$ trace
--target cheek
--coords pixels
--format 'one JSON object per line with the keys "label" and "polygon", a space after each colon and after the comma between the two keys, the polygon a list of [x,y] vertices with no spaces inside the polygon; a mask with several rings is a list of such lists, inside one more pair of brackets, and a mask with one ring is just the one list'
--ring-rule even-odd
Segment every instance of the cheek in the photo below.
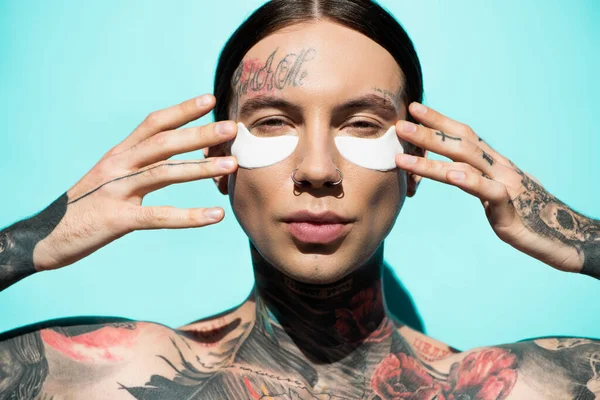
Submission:
{"label": "cheek", "polygon": [[403,171],[385,172],[385,177],[374,181],[368,184],[369,188],[366,211],[369,220],[371,224],[370,230],[387,235],[392,228],[403,204],[406,193],[406,175]]}
{"label": "cheek", "polygon": [[247,235],[253,237],[270,224],[268,219],[271,215],[267,210],[273,210],[277,201],[281,196],[282,178],[276,167],[270,168],[268,167],[254,170],[239,169],[234,176],[230,176],[229,183],[230,202],[236,218]]}

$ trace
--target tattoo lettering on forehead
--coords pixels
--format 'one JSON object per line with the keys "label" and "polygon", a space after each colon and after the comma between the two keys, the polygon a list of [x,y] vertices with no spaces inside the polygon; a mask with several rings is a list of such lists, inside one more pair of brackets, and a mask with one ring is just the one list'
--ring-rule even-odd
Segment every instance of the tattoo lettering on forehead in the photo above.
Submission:
{"label": "tattoo lettering on forehead", "polygon": [[443,142],[444,141],[447,139],[449,139],[457,141],[461,141],[461,138],[457,137],[451,136],[441,131],[437,131],[434,133],[438,136],[441,136]]}
{"label": "tattoo lettering on forehead", "polygon": [[289,53],[284,55],[279,61],[276,66],[273,65],[278,49],[277,47],[267,58],[264,62],[258,59],[246,59],[242,61],[234,72],[232,79],[233,96],[232,97],[232,112],[237,119],[239,100],[242,95],[247,95],[251,92],[257,94],[271,93],[276,90],[281,90],[289,86],[293,87],[302,86],[304,80],[308,74],[305,63],[314,59],[317,51],[313,48],[302,49],[299,53]]}
{"label": "tattoo lettering on forehead", "polygon": [[489,154],[482,150],[482,158],[486,160],[490,165],[493,165],[493,159]]}
{"label": "tattoo lettering on forehead", "polygon": [[548,238],[553,238],[575,249],[577,253],[583,255],[584,260],[581,273],[600,279],[600,221],[585,216],[573,210],[548,192],[532,178],[510,162],[513,167],[522,178],[521,183],[524,191],[511,200],[526,228],[538,234]]}

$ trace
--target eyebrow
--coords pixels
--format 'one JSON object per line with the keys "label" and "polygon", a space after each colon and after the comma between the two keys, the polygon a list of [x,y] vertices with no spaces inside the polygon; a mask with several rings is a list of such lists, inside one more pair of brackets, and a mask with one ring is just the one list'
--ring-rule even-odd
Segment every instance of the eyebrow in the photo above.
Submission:
{"label": "eyebrow", "polygon": [[[341,104],[334,107],[333,112],[335,115],[344,111],[349,111],[361,109],[366,110],[370,110],[386,119],[396,119],[398,112],[396,106],[388,99],[376,94],[366,94],[349,100]],[[239,117],[241,119],[249,116],[255,112],[267,108],[273,108],[284,109],[297,114],[301,113],[302,108],[296,104],[282,98],[270,95],[262,95],[247,100],[242,106],[240,110]]]}

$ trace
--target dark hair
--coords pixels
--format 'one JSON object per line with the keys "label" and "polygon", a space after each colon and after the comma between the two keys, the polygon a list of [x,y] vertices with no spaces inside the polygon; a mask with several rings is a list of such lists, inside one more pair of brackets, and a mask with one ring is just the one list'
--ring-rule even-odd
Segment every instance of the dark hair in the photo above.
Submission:
{"label": "dark hair", "polygon": [[[216,70],[213,94],[216,98],[216,105],[213,111],[215,121],[227,120],[229,106],[232,99],[232,77],[248,50],[265,37],[281,29],[295,24],[326,19],[348,27],[367,36],[387,50],[395,59],[404,75],[404,90],[400,97],[407,105],[414,101],[422,102],[423,82],[420,63],[412,42],[405,30],[391,14],[372,0],[272,0],[259,7],[243,22],[231,36],[221,51]],[[409,114],[406,119],[412,119]]]}

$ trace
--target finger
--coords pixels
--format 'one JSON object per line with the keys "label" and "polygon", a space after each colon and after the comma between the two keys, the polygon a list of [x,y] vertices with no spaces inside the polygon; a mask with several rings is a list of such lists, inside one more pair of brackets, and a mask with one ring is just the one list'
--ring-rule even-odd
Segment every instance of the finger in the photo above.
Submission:
{"label": "finger", "polygon": [[488,179],[480,174],[449,169],[446,174],[447,182],[458,187],[464,191],[479,198],[484,206],[487,217],[494,230],[498,230],[508,228],[514,223],[516,215],[515,210],[506,187],[501,183],[492,179]]}
{"label": "finger", "polygon": [[172,184],[192,181],[220,176],[232,173],[237,169],[236,157],[217,157],[207,159],[183,161],[163,161],[132,174],[127,175],[128,179],[122,194],[126,196],[137,195],[142,197],[151,192]]}
{"label": "finger", "polygon": [[396,123],[396,129],[398,136],[418,146],[447,157],[457,162],[464,162],[469,164],[491,177],[496,177],[503,172],[502,169],[494,168],[494,161],[493,157],[478,146],[467,139],[419,125],[414,124],[408,121],[401,120]]}
{"label": "finger", "polygon": [[507,166],[509,165],[509,160],[497,152],[486,142],[482,138],[478,136],[470,126],[454,120],[429,107],[417,102],[414,102],[409,105],[409,111],[414,118],[420,123],[432,129],[453,134],[458,137],[465,138],[478,145],[485,151],[501,163]]}
{"label": "finger", "polygon": [[164,229],[179,229],[186,228],[201,227],[219,222],[223,219],[224,213],[223,209],[219,208],[191,208],[183,209],[170,206],[142,206],[133,208],[127,214],[127,222],[131,230]]}
{"label": "finger", "polygon": [[129,149],[115,156],[118,163],[129,169],[136,170],[162,160],[165,160],[175,155],[196,150],[221,143],[226,141],[232,139],[237,131],[237,124],[233,121],[222,121],[202,126],[163,131],[135,145]]}
{"label": "finger", "polygon": [[514,220],[514,210],[507,189],[502,183],[486,177],[478,170],[466,163],[431,160],[401,153],[396,156],[396,163],[399,168],[430,179],[456,186],[468,193],[480,199],[486,210],[486,215],[494,225],[507,226]]}
{"label": "finger", "polygon": [[399,168],[417,175],[444,183],[449,183],[447,177],[447,172],[451,169],[474,174],[482,175],[482,172],[468,164],[460,162],[451,162],[435,160],[431,160],[423,157],[418,157],[401,153],[396,156],[396,163]]}
{"label": "finger", "polygon": [[116,146],[111,149],[108,155],[118,154],[128,149],[134,145],[154,135],[159,132],[178,128],[205,115],[214,107],[215,101],[215,97],[211,94],[206,94],[201,96],[187,100],[179,104],[157,111],[151,112],[144,120],[129,136]]}

